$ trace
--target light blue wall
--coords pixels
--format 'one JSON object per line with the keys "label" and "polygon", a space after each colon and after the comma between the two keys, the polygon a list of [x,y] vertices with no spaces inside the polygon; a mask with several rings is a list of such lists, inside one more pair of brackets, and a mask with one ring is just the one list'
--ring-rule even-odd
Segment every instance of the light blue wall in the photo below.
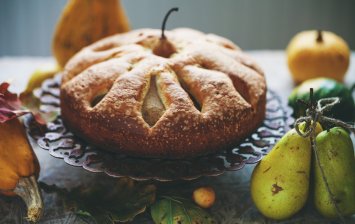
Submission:
{"label": "light blue wall", "polygon": [[[164,14],[168,9],[174,6],[180,7],[180,11],[172,15],[168,24],[168,28],[184,26],[192,27],[207,32],[212,32],[229,38],[245,49],[284,49],[291,37],[300,30],[318,28],[331,30],[339,34],[350,44],[351,48],[355,50],[355,0],[122,0],[124,6],[132,24],[133,28],[150,27],[159,28]],[[34,55],[43,56],[50,55],[50,44],[54,27],[66,0],[0,0],[0,56],[9,55]]]}

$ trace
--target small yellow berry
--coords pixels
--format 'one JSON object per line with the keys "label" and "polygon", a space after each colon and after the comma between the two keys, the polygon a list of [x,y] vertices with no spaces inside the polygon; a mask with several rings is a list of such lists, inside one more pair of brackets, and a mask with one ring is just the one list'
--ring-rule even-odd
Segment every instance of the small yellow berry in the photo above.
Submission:
{"label": "small yellow berry", "polygon": [[203,208],[209,208],[214,204],[215,200],[215,193],[212,187],[201,187],[196,189],[195,189],[193,193],[193,199],[196,204]]}

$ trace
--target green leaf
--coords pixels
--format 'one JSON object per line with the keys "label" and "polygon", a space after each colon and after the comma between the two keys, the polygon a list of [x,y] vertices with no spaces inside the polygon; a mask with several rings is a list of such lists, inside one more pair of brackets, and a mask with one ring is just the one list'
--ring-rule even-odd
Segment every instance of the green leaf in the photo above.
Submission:
{"label": "green leaf", "polygon": [[89,212],[81,210],[79,210],[74,213],[80,216],[88,217],[92,217],[92,216]]}
{"label": "green leaf", "polygon": [[216,222],[209,213],[194,204],[190,201],[186,199],[178,197],[164,197],[152,205],[151,210],[151,214],[153,219],[156,224],[196,224],[200,223],[207,224],[215,224]]}
{"label": "green leaf", "polygon": [[154,185],[146,183],[136,182],[128,178],[119,178],[111,181],[101,181],[93,183],[88,186],[81,186],[69,191],[57,188],[56,186],[49,186],[42,183],[39,185],[47,192],[55,192],[65,197],[69,204],[72,205],[79,215],[89,215],[93,217],[97,223],[104,224],[111,224],[117,222],[125,222],[133,220],[135,216],[145,211],[146,207],[150,206],[155,200],[156,188]]}
{"label": "green leaf", "polygon": [[39,124],[44,125],[49,122],[51,122],[55,120],[58,116],[58,112],[53,111],[49,112],[43,112],[39,109],[41,104],[40,99],[35,96],[34,96],[33,92],[26,92],[28,93],[24,93],[20,94],[20,99],[23,107],[29,110],[33,115],[35,119]]}

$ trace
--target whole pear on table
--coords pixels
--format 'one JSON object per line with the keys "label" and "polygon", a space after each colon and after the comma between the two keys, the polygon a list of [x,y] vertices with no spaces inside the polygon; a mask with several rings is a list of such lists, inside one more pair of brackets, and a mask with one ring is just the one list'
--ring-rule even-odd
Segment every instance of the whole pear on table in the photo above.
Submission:
{"label": "whole pear on table", "polygon": [[84,47],[98,40],[111,35],[128,31],[130,27],[123,7],[120,0],[71,0],[66,3],[56,27],[52,42],[52,51],[59,65],[63,68],[68,60],[75,54]]}
{"label": "whole pear on table", "polygon": [[[321,164],[329,186],[330,190],[334,197],[334,200],[338,207],[341,215],[345,216],[355,214],[355,165],[353,144],[349,135],[343,128],[335,127],[328,131],[324,131],[317,135],[316,140],[319,158]],[[338,216],[335,205],[332,202],[331,196],[327,190],[319,167],[315,161],[313,165],[314,170],[315,184],[314,202],[315,206],[320,213],[326,217],[333,218]]]}
{"label": "whole pear on table", "polygon": [[[307,200],[309,191],[309,182],[311,162],[311,146],[310,139],[301,137],[294,128],[283,136],[272,149],[269,154],[265,156],[255,168],[251,178],[251,192],[253,201],[260,212],[267,217],[278,220],[288,218],[295,214],[303,207]],[[321,127],[317,125],[317,132],[321,132]]]}

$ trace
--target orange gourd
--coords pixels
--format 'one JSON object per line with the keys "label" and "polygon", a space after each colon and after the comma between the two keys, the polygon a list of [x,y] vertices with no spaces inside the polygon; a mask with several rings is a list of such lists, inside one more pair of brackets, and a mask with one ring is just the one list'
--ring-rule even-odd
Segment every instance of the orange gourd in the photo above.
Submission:
{"label": "orange gourd", "polygon": [[19,195],[24,200],[28,208],[27,217],[28,220],[33,222],[38,221],[42,214],[43,210],[43,202],[37,184],[37,178],[39,174],[40,167],[37,159],[28,141],[23,127],[21,123],[18,119],[13,119],[0,124],[0,193],[9,196]]}

